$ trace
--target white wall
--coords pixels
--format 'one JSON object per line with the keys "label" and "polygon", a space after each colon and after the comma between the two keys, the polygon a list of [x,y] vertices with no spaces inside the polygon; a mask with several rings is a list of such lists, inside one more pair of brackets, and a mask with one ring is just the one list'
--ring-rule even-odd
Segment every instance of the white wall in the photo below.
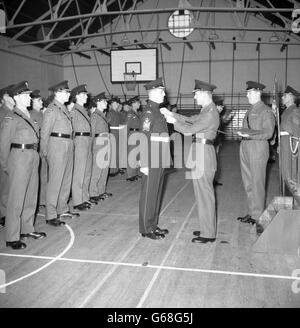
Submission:
{"label": "white wall", "polygon": [[[0,88],[26,80],[29,82],[30,90],[39,89],[43,97],[48,97],[48,87],[62,80],[64,76],[63,61],[60,56],[40,57],[39,55],[40,49],[36,47],[30,46],[19,47],[15,48],[9,47],[9,39],[0,35]],[[14,44],[18,44],[21,42],[14,42]]]}
{"label": "white wall", "polygon": [[[207,43],[192,43],[194,50],[186,49],[180,93],[190,95],[193,88],[195,78],[208,81],[209,75],[209,52]],[[260,81],[267,86],[266,91],[272,91],[275,73],[278,79],[281,91],[285,86],[285,52],[280,52],[280,45],[267,45],[261,45]],[[211,65],[211,82],[218,86],[216,93],[231,93],[232,85],[232,44],[216,43],[216,50],[212,50]],[[237,44],[235,56],[234,93],[244,92],[246,80],[258,80],[258,68],[256,44]],[[169,51],[162,47],[162,53],[164,65],[167,90],[171,96],[176,97],[178,90],[183,44],[170,44],[173,50]],[[75,69],[80,83],[87,83],[90,91],[95,94],[106,90],[98,72],[93,53],[90,51],[91,61],[74,55]],[[300,91],[300,42],[298,46],[289,46],[289,52],[287,78],[287,83]],[[108,57],[97,52],[97,57],[100,62],[100,68],[104,76],[106,84],[112,94],[122,95],[121,85],[111,85],[110,80],[110,61]],[[70,56],[64,57],[64,77],[70,81],[70,85],[74,87],[76,83]],[[231,13],[216,13],[215,21],[217,26],[235,26]],[[258,37],[267,42],[271,36],[271,32],[246,32],[245,41],[257,41]],[[269,25],[250,15],[248,27],[256,27],[269,28]],[[103,37],[87,40],[81,48],[89,48],[92,43],[98,46],[105,46]],[[231,40],[234,36],[238,38],[238,31],[217,31],[221,39]],[[170,0],[159,1],[158,7],[170,8],[179,2]],[[160,14],[159,22],[161,27],[166,27],[169,14]],[[195,30],[187,39],[192,40],[201,40],[200,30]],[[144,42],[154,42],[156,34],[144,33]],[[152,8],[156,0],[148,0],[138,8]],[[141,19],[142,26],[147,26],[151,15],[143,15]],[[178,40],[165,31],[159,35],[164,39]],[[137,34],[126,34],[131,41],[135,39],[141,40],[141,33]],[[131,29],[139,28],[135,16],[132,17]],[[120,44],[123,35],[113,35],[113,41]],[[207,13],[201,13],[199,23],[206,25],[205,20]],[[160,48],[159,46],[159,75],[162,76],[162,70]],[[217,1],[217,6],[228,6],[226,1]],[[155,28],[157,23],[156,16],[152,22],[151,28]],[[189,0],[191,4],[195,6],[199,5],[199,1]],[[144,85],[140,85],[140,93],[145,95]],[[206,0],[203,5],[210,6],[210,1]],[[297,42],[290,36],[291,42]],[[119,24],[123,24],[121,18]],[[129,95],[134,94],[129,91]],[[279,33],[280,37],[284,35]]]}

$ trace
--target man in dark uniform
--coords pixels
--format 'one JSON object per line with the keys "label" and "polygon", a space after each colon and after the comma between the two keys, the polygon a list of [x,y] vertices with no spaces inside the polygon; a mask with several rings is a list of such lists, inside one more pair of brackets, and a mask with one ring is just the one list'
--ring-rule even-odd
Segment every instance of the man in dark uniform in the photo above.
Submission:
{"label": "man in dark uniform", "polygon": [[120,112],[119,114],[118,110],[120,99],[117,97],[112,97],[110,101],[110,108],[107,114],[107,120],[109,124],[110,130],[110,132],[114,138],[114,140],[112,140],[112,146],[111,163],[109,175],[110,177],[114,177],[120,173],[119,162],[119,132],[121,128],[120,125],[122,125]]}
{"label": "man in dark uniform", "polygon": [[300,109],[296,105],[296,98],[300,95],[298,91],[289,86],[287,86],[282,97],[283,104],[286,108],[281,117],[281,124],[280,128],[281,132],[281,149],[280,147],[281,155],[281,175],[286,186],[293,196],[294,198],[294,209],[300,209],[300,166],[299,168],[300,158],[299,153],[300,149],[299,145],[300,139]]}
{"label": "man in dark uniform", "polygon": [[[148,95],[149,100],[141,116],[140,123],[140,130],[144,133],[147,138],[148,156],[147,162],[141,154],[141,171],[143,174],[139,205],[139,231],[143,237],[147,237],[155,240],[164,238],[168,231],[167,229],[160,229],[158,225],[160,205],[162,196],[162,189],[164,177],[164,168],[170,166],[170,153],[166,158],[166,153],[169,152],[169,135],[166,121],[163,115],[160,113],[159,106],[163,101],[165,93],[162,77],[145,85]],[[153,148],[160,151],[157,153],[153,152]]]}
{"label": "man in dark uniform", "polygon": [[273,114],[271,108],[264,104],[261,99],[262,91],[266,86],[257,82],[247,81],[247,97],[251,107],[247,112],[243,120],[243,129],[237,132],[242,138],[240,149],[240,158],[242,179],[247,196],[248,208],[248,213],[246,216],[237,218],[239,221],[252,224],[256,224],[257,233],[262,233],[262,226],[257,222],[265,208],[265,192],[266,170],[267,164],[269,157],[269,139],[273,136],[275,125],[275,119]]}
{"label": "man in dark uniform", "polygon": [[130,107],[126,117],[125,124],[127,125],[128,141],[128,146],[127,151],[128,149],[127,162],[128,162],[127,167],[127,181],[134,181],[138,180],[139,175],[138,174],[138,159],[130,157],[130,153],[134,147],[132,147],[134,146],[129,144],[130,139],[130,135],[131,135],[139,131],[140,125],[140,119],[138,114],[137,111],[140,106],[139,96],[138,98],[137,96],[132,98],[129,101],[129,105]]}
{"label": "man in dark uniform", "polygon": [[[46,158],[42,155],[41,158],[39,168],[39,187],[38,206],[40,210],[45,207],[46,203],[46,199],[47,177],[47,171],[48,171]],[[43,110],[43,101],[40,93],[39,89],[35,90],[30,94],[31,98],[31,109],[30,114],[33,120],[35,120],[38,124],[41,130],[42,125],[43,117],[43,115],[42,108]]]}
{"label": "man in dark uniform", "polygon": [[8,173],[9,191],[7,204],[6,223],[6,246],[15,249],[23,249],[27,245],[20,240],[26,238],[41,239],[47,236],[42,232],[35,232],[34,225],[34,221],[37,202],[39,156],[38,152],[39,138],[39,125],[31,118],[27,109],[30,105],[30,91],[28,87],[28,83],[24,81],[14,86],[12,90],[12,94],[16,103],[14,111],[9,113],[4,119],[1,125],[0,148],[0,164],[3,170]]}
{"label": "man in dark uniform", "polygon": [[55,226],[59,226],[66,223],[60,220],[62,218],[72,218],[76,215],[69,211],[68,201],[70,196],[73,167],[73,152],[74,148],[73,139],[73,129],[70,115],[64,103],[68,101],[70,96],[68,81],[63,81],[49,88],[54,94],[54,100],[47,108],[44,113],[41,131],[41,154],[46,157],[49,169],[48,174],[48,181],[46,193],[46,223]]}
{"label": "man in dark uniform", "polygon": [[189,135],[192,134],[192,142],[189,153],[189,158],[197,158],[194,167],[191,167],[191,174],[198,211],[200,230],[192,232],[196,236],[191,242],[200,243],[214,242],[216,238],[217,228],[214,187],[213,184],[215,174],[217,167],[216,154],[214,144],[220,122],[218,110],[212,99],[212,93],[216,86],[195,79],[194,97],[198,105],[203,107],[200,114],[188,117],[168,111],[167,109],[161,109],[168,122],[173,124],[176,131]]}
{"label": "man in dark uniform", "polygon": [[[5,223],[6,209],[8,194],[8,173],[4,172],[0,165],[0,187],[1,185],[0,192],[0,229],[4,228]],[[11,89],[12,89],[14,85],[10,85],[0,90],[0,124],[6,116],[8,116],[14,108],[15,104],[15,102],[11,94]]]}
{"label": "man in dark uniform", "polygon": [[98,201],[112,196],[111,193],[106,192],[107,178],[109,169],[110,159],[110,145],[109,128],[108,123],[105,116],[105,110],[107,107],[107,99],[104,92],[103,92],[96,96],[92,100],[92,107],[91,120],[93,143],[93,161],[91,179],[89,190],[90,195],[92,200]]}
{"label": "man in dark uniform", "polygon": [[90,201],[90,198],[88,190],[91,176],[92,160],[92,152],[91,123],[87,111],[84,107],[87,101],[87,93],[86,84],[75,87],[71,92],[71,97],[76,101],[75,105],[71,111],[71,115],[73,124],[75,138],[74,143],[75,148],[74,153],[74,166],[72,188],[72,198],[74,209],[82,211],[90,209],[92,203],[97,204],[97,201],[93,200]]}

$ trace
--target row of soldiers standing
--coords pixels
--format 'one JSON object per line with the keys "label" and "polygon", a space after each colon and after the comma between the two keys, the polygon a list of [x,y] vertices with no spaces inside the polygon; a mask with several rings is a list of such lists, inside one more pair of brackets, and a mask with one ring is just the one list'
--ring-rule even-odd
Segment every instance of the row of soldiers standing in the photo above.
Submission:
{"label": "row of soldiers standing", "polygon": [[[88,111],[85,107],[88,100],[86,85],[81,85],[69,91],[68,81],[64,81],[48,89],[52,92],[51,102],[42,114],[43,102],[38,90],[33,92],[29,89],[27,81],[9,86],[1,90],[0,95],[2,106],[0,110],[0,177],[1,181],[0,202],[0,219],[5,217],[6,237],[6,245],[15,249],[22,249],[26,247],[25,238],[41,239],[47,236],[42,232],[36,232],[34,226],[35,215],[38,204],[46,209],[46,223],[56,227],[66,223],[62,219],[78,217],[80,211],[88,210],[95,204],[113,195],[106,191],[107,178],[111,166],[110,175],[125,174],[124,170],[120,170],[118,155],[112,163],[112,154],[118,154],[120,129],[129,134],[139,129],[139,121],[138,110],[140,102],[137,96],[122,104],[125,110],[121,111],[120,99],[113,97],[110,102],[110,109],[107,113],[108,100],[103,92],[89,100]],[[138,179],[138,162],[136,165],[127,169],[127,180],[134,181]],[[105,159],[96,155],[103,147],[109,150]],[[115,137],[115,152],[111,152],[110,131]],[[32,110],[28,111],[31,103]]]}

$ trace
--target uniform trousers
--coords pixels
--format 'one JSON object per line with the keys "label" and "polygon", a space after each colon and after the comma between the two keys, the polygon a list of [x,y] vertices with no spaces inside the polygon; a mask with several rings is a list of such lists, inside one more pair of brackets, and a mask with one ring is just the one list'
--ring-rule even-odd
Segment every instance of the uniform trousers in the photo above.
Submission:
{"label": "uniform trousers", "polygon": [[142,183],[139,204],[139,232],[144,234],[153,232],[156,228],[158,223],[159,217],[162,194],[163,185],[164,179],[164,168],[149,168],[149,172],[148,175],[143,175],[142,179]]}
{"label": "uniform trousers", "polygon": [[247,197],[248,211],[249,215],[251,215],[254,220],[258,220],[265,208],[265,192],[266,170],[268,160],[269,156],[269,146],[268,141],[245,140],[241,142],[240,149],[240,160],[242,180]]}
{"label": "uniform trousers", "polygon": [[72,187],[72,197],[73,205],[76,206],[81,204],[89,200],[89,186],[90,182],[92,165],[91,138],[84,136],[79,136],[75,138],[74,163],[74,169]]}
{"label": "uniform trousers", "polygon": [[48,168],[49,168],[48,175],[49,173],[46,195],[46,220],[56,219],[58,215],[69,211],[68,202],[70,196],[73,168],[73,155],[74,145],[72,139],[67,139],[51,137],[49,143],[49,148],[47,156]]}
{"label": "uniform trousers", "polygon": [[39,154],[34,150],[28,150],[12,149],[9,156],[8,165],[8,177],[9,189],[7,205],[6,221],[5,225],[6,233],[6,241],[10,242],[20,240],[20,234],[25,234],[34,232],[34,221],[37,202],[38,186],[38,182],[39,178],[38,174],[39,162]]}
{"label": "uniform trousers", "polygon": [[8,174],[5,172],[3,170],[0,165],[0,187],[1,185],[0,192],[0,218],[5,217],[6,215],[6,208],[8,196]]}
{"label": "uniform trousers", "polygon": [[93,158],[92,171],[89,192],[91,197],[95,197],[105,193],[110,161],[110,150],[111,152],[109,138],[97,137],[99,138],[95,138],[93,146]]}

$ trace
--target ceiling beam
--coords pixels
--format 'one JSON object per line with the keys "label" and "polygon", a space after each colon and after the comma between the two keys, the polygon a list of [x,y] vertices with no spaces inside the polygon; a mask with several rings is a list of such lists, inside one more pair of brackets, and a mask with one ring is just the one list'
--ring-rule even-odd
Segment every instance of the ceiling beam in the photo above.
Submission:
{"label": "ceiling beam", "polygon": [[[21,27],[26,27],[19,32],[13,37],[10,40],[10,42],[17,39],[24,34],[34,26],[35,25],[31,25],[35,22],[33,22],[25,24],[25,26],[19,26]],[[44,21],[42,20],[50,15],[51,15],[51,11],[49,9],[48,11],[39,17],[38,17],[36,21]],[[7,26],[6,29],[13,28],[15,27],[13,26],[17,26],[19,25],[9,25],[11,26]],[[62,1],[61,5],[65,4],[68,0],[62,0]],[[40,25],[44,23],[40,23],[36,25]],[[54,6],[55,10],[57,7],[58,6]]]}
{"label": "ceiling beam", "polygon": [[19,6],[15,12],[13,16],[9,21],[8,23],[9,25],[13,25],[14,23],[14,21],[17,16],[24,5],[26,1],[27,0],[23,0],[21,4]]}
{"label": "ceiling beam", "polygon": [[[92,38],[101,36],[108,35],[124,34],[124,31],[109,31],[109,32],[80,35],[64,37],[60,37],[56,39],[53,39],[49,41],[45,40],[34,41],[26,43],[16,44],[8,46],[11,48],[22,47],[28,45],[33,45],[53,42],[66,41],[77,39],[81,37],[88,38]],[[244,27],[237,28],[237,27],[212,26],[211,26],[193,26],[194,29],[211,30],[235,31],[238,30],[252,31],[261,32],[288,32],[291,30],[288,28],[266,28],[260,27],[256,28]],[[170,30],[166,27],[162,28],[159,28],[131,30],[126,32],[127,34],[130,33],[148,32],[152,32],[156,33],[162,31],[168,31]]]}
{"label": "ceiling beam", "polygon": [[[259,12],[274,13],[284,12],[289,13],[293,12],[294,8],[255,8],[251,7],[247,8],[241,8],[219,7],[190,7],[188,8],[164,8],[150,9],[117,11],[113,11],[93,13],[78,15],[69,16],[55,19],[51,19],[43,20],[41,17],[35,21],[29,23],[25,23],[8,26],[7,25],[7,29],[12,29],[16,28],[29,27],[45,24],[52,24],[56,22],[61,22],[88,18],[102,16],[114,16],[128,14],[139,14],[160,13],[164,13],[173,12],[177,10],[184,10],[208,12],[220,12],[224,13],[233,12],[251,12],[255,13]],[[49,15],[49,11],[42,16],[46,17]],[[62,1],[68,1],[64,0]]]}
{"label": "ceiling beam", "polygon": [[[258,41],[238,41],[233,39],[231,40],[216,40],[212,41],[216,44],[218,43],[231,44],[253,44],[257,45]],[[186,42],[194,43],[208,43],[211,41],[205,40],[186,40],[186,41],[181,39],[181,40],[168,41],[169,45],[170,44],[188,43]],[[262,45],[264,44],[275,45],[279,45],[281,46],[286,44],[289,45],[300,46],[300,43],[282,42],[278,42],[260,41],[262,42],[258,42]],[[66,55],[73,53],[74,53],[79,50],[74,50],[72,51],[67,51],[52,53],[48,53],[43,56]],[[110,46],[102,47],[96,47],[94,46],[92,50],[109,50],[112,49]],[[142,45],[152,45],[152,42],[137,42],[133,44],[137,46]],[[81,52],[90,52],[91,50],[90,48],[86,49],[80,49]],[[158,44],[165,42],[158,41]]]}

